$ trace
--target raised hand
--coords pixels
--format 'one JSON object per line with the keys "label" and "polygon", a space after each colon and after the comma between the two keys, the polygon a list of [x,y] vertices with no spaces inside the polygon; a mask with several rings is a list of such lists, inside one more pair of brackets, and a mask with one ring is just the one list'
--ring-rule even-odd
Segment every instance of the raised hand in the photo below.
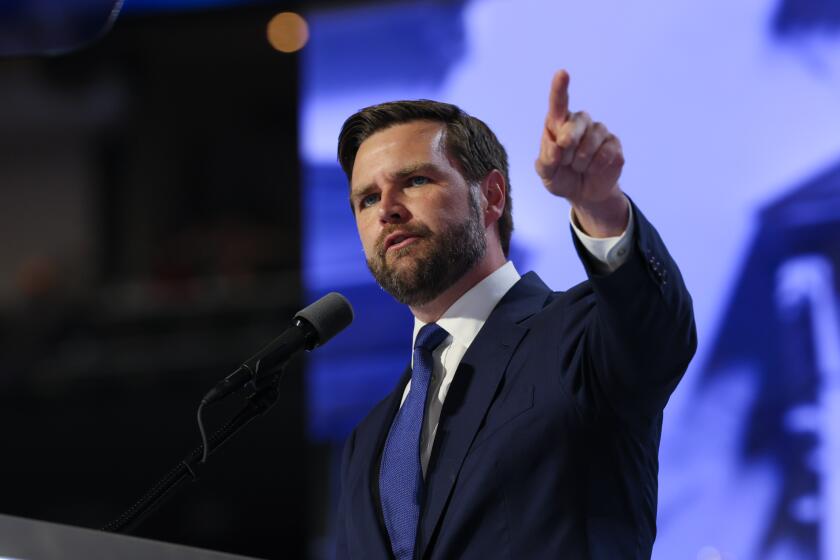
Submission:
{"label": "raised hand", "polygon": [[557,196],[565,197],[571,203],[580,224],[587,233],[598,238],[621,234],[627,222],[627,201],[617,184],[624,164],[624,157],[619,139],[600,122],[594,122],[586,112],[569,113],[569,100],[568,89],[570,78],[566,71],[561,70],[554,75],[551,86],[549,105],[541,140],[540,153],[534,165],[547,190]]}

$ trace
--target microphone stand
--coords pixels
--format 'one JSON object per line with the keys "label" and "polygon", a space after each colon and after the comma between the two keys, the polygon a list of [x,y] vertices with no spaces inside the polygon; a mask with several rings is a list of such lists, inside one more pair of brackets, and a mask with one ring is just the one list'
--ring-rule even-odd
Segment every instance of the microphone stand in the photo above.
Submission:
{"label": "microphone stand", "polygon": [[[116,533],[125,532],[135,527],[142,519],[162,505],[176,487],[189,477],[197,481],[196,468],[204,453],[204,446],[200,445],[170,471],[140,499],[120,516],[102,528],[103,531]],[[277,386],[281,375],[277,375],[265,386],[257,390],[247,398],[245,405],[230,421],[214,433],[208,440],[207,453],[211,454],[225,443],[253,419],[266,413],[276,402],[279,396]]]}

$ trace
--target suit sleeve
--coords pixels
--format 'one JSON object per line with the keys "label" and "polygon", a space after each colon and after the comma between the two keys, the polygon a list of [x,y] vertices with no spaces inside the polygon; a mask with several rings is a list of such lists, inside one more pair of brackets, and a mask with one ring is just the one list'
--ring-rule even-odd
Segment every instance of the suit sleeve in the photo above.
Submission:
{"label": "suit sleeve", "polygon": [[611,273],[599,275],[592,258],[573,234],[575,246],[588,274],[594,302],[585,322],[586,360],[586,376],[591,376],[594,397],[626,418],[642,416],[648,419],[660,413],[695,353],[697,342],[692,302],[679,270],[657,232],[634,204],[633,212],[636,222],[631,254],[625,263]]}

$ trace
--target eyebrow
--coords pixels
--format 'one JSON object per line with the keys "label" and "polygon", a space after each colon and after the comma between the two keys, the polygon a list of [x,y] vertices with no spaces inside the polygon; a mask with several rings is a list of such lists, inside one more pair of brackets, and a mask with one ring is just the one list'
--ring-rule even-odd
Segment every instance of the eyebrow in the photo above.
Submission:
{"label": "eyebrow", "polygon": [[[419,173],[426,173],[435,172],[439,173],[439,168],[436,164],[429,162],[419,162],[407,165],[389,175],[389,179],[396,181],[405,179]],[[351,206],[354,207],[356,201],[377,189],[376,183],[368,183],[362,187],[355,189],[351,189],[350,198]]]}

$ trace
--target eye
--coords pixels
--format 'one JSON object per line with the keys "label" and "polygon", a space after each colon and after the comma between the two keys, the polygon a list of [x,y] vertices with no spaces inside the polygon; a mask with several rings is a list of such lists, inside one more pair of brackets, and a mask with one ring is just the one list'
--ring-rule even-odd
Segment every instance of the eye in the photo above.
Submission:
{"label": "eye", "polygon": [[409,179],[410,186],[421,186],[426,184],[430,182],[430,178],[423,176],[414,176]]}
{"label": "eye", "polygon": [[371,206],[377,202],[379,198],[379,194],[373,193],[374,194],[369,194],[360,199],[359,204],[360,208],[364,209]]}

